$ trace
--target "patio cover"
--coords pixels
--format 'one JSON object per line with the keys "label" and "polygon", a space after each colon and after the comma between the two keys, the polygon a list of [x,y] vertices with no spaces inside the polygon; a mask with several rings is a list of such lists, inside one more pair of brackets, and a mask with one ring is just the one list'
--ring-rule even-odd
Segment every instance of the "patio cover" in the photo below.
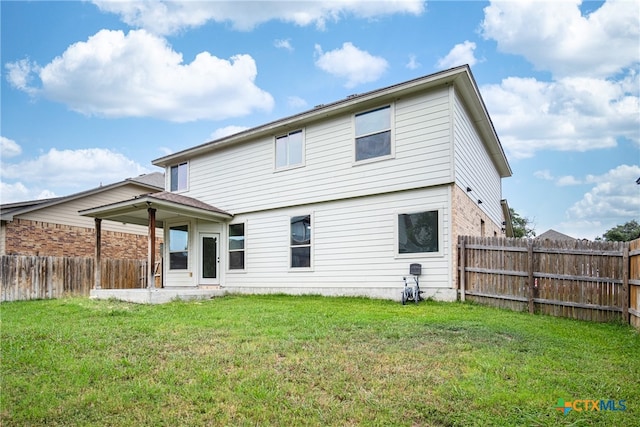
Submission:
{"label": "patio cover", "polygon": [[231,219],[234,215],[193,198],[169,192],[162,192],[146,194],[127,200],[89,209],[79,211],[80,215],[94,218],[96,243],[95,250],[95,266],[94,289],[101,289],[101,221],[105,219],[118,222],[148,226],[147,286],[150,290],[154,286],[153,269],[155,261],[155,232],[157,227],[164,227],[164,221],[169,218],[174,218],[178,216],[213,221],[225,221]]}
{"label": "patio cover", "polygon": [[231,219],[234,215],[193,198],[169,192],[164,192],[152,193],[139,196],[132,199],[79,211],[80,215],[119,222],[148,226],[149,222],[148,208],[155,209],[156,227],[162,227],[165,219],[179,216],[218,221]]}

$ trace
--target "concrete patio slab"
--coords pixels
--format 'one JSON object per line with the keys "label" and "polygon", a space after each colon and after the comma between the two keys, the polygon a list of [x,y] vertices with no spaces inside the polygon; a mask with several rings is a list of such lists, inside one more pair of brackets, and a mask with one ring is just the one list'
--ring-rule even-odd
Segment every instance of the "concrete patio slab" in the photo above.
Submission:
{"label": "concrete patio slab", "polygon": [[218,288],[205,289],[163,288],[156,288],[154,289],[94,289],[90,291],[90,298],[95,299],[115,299],[130,302],[144,304],[161,304],[170,302],[176,300],[204,300],[226,295],[226,290]]}

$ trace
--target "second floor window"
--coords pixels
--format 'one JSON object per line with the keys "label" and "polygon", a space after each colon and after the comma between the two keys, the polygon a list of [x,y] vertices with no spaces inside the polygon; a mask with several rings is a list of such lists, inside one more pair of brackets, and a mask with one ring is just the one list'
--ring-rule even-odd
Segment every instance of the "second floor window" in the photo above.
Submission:
{"label": "second floor window", "polygon": [[186,162],[170,167],[170,191],[181,191],[187,189],[188,165]]}
{"label": "second floor window", "polygon": [[276,137],[275,145],[276,161],[276,168],[278,169],[302,165],[303,161],[303,134],[302,130],[296,130],[298,131],[291,132],[286,135]]}
{"label": "second floor window", "polygon": [[385,156],[391,155],[391,106],[387,106],[355,115],[355,160],[360,161]]}

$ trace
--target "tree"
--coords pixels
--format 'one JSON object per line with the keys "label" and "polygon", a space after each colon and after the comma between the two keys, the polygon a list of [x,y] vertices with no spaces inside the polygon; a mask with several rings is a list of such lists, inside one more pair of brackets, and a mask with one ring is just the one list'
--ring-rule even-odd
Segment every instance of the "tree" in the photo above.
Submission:
{"label": "tree", "polygon": [[603,234],[603,240],[608,241],[625,242],[633,240],[640,238],[640,224],[636,220],[632,220],[622,225],[618,225],[610,229]]}
{"label": "tree", "polygon": [[530,219],[525,217],[522,217],[512,208],[509,209],[512,222],[514,237],[519,238],[529,238],[537,236],[534,229],[534,225]]}

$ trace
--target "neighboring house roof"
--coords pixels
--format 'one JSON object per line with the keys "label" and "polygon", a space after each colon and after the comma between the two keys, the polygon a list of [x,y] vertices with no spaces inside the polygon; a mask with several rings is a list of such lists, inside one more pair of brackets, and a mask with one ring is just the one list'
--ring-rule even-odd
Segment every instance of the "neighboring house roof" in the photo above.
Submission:
{"label": "neighboring house roof", "polygon": [[12,221],[15,216],[46,208],[77,199],[123,186],[133,183],[140,186],[148,188],[152,192],[164,189],[164,174],[160,172],[156,172],[148,174],[142,175],[112,184],[97,187],[92,189],[62,197],[38,200],[34,200],[5,204],[0,205],[0,220]]}
{"label": "neighboring house roof", "polygon": [[476,83],[468,65],[461,66],[362,94],[352,95],[342,100],[328,104],[320,105],[311,110],[294,115],[203,144],[154,160],[152,164],[162,167],[167,167],[182,161],[226,147],[232,144],[237,144],[257,138],[298,128],[309,122],[328,118],[343,114],[350,114],[365,108],[371,107],[422,91],[446,85],[453,85],[467,107],[471,119],[476,124],[484,142],[487,151],[501,177],[511,176],[512,172]]}
{"label": "neighboring house roof", "polygon": [[540,240],[555,240],[568,241],[572,241],[576,240],[576,239],[572,237],[554,230],[550,229],[535,238],[535,239]]}
{"label": "neighboring house roof", "polygon": [[234,215],[193,198],[169,192],[163,191],[157,193],[147,194],[135,197],[131,199],[83,210],[78,213],[83,216],[105,219],[113,221],[143,225],[148,225],[149,221],[148,208],[156,209],[156,226],[163,226],[164,220],[178,216],[183,216],[208,220],[231,219]]}
{"label": "neighboring house roof", "polygon": [[124,182],[134,182],[139,184],[146,185],[156,188],[164,189],[165,185],[165,180],[164,173],[160,172],[155,172],[147,174],[143,174],[133,178],[127,178]]}
{"label": "neighboring house roof", "polygon": [[23,209],[32,207],[55,201],[61,199],[61,197],[54,198],[42,199],[17,202],[8,203],[0,205],[0,209],[3,214],[12,211],[19,209]]}

